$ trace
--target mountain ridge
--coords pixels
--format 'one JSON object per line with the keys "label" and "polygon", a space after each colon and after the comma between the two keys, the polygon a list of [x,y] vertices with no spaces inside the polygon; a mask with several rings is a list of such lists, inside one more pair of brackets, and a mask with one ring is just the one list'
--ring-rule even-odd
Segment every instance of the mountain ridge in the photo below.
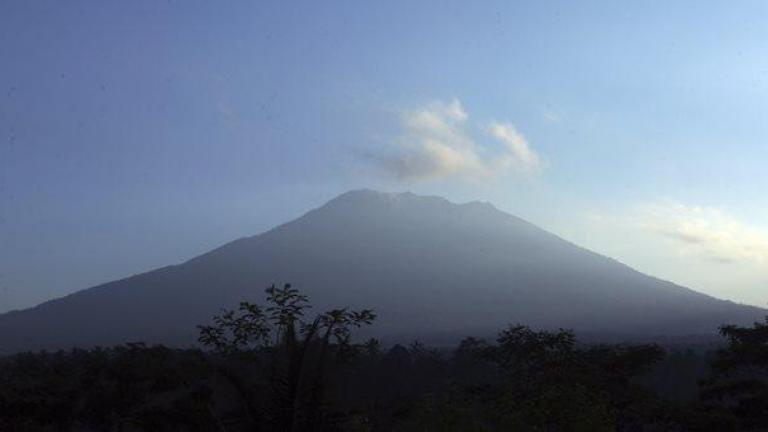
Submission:
{"label": "mountain ridge", "polygon": [[186,261],[92,287],[30,308],[0,315],[0,350],[83,346],[141,340],[177,345],[194,343],[194,325],[204,323],[223,307],[233,307],[242,299],[261,301],[261,290],[271,283],[291,282],[307,293],[318,308],[341,306],[370,307],[380,311],[378,336],[412,330],[416,333],[490,331],[515,321],[542,327],[562,326],[589,332],[621,331],[642,334],[715,333],[717,326],[726,322],[746,324],[765,315],[765,310],[720,299],[642,273],[614,259],[585,249],[518,217],[479,200],[457,205],[441,197],[381,192],[365,189],[346,192],[297,218],[262,233],[238,239]]}

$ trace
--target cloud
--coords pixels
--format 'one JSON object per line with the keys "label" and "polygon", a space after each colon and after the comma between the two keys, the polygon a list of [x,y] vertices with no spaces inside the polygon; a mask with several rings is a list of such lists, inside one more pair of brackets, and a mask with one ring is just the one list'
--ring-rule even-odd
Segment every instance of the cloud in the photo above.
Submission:
{"label": "cloud", "polygon": [[525,137],[516,130],[514,126],[508,123],[502,123],[492,122],[486,129],[488,134],[503,144],[506,148],[507,152],[497,156],[495,163],[505,170],[512,167],[521,171],[528,172],[536,172],[541,166],[538,155],[532,151]]}
{"label": "cloud", "polygon": [[662,236],[677,243],[682,254],[698,256],[721,263],[750,262],[761,264],[768,262],[768,233],[756,227],[751,226],[736,219],[720,209],[709,207],[696,207],[673,202],[666,202],[643,206],[638,216],[643,227],[649,231]]}
{"label": "cloud", "polygon": [[560,116],[555,112],[548,109],[544,111],[542,115],[544,120],[548,123],[554,124],[555,123],[559,123],[560,121]]}
{"label": "cloud", "polygon": [[[458,98],[448,102],[434,101],[419,109],[403,112],[400,117],[401,134],[393,141],[393,147],[375,159],[389,172],[402,179],[413,179],[459,177],[477,179],[493,177],[512,172],[530,174],[537,173],[541,166],[540,158],[531,148],[524,136],[510,123],[491,122],[480,128],[473,128],[469,121],[469,117]],[[482,145],[477,138],[493,141],[493,145]]]}

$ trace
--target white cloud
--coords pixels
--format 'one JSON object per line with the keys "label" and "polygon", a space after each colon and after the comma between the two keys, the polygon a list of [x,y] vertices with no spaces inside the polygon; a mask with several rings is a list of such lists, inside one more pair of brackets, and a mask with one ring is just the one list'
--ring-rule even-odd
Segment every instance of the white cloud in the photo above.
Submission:
{"label": "white cloud", "polygon": [[643,227],[650,231],[673,241],[677,244],[680,252],[685,255],[694,255],[720,262],[750,262],[762,264],[768,262],[768,232],[740,221],[718,208],[689,206],[672,201],[644,206],[638,216]]}
{"label": "white cloud", "polygon": [[454,99],[449,103],[434,101],[419,109],[408,111],[401,114],[400,123],[402,130],[400,135],[394,142],[394,147],[385,154],[377,158],[387,170],[400,178],[442,178],[455,176],[474,179],[491,177],[511,172],[530,174],[537,172],[541,165],[539,156],[531,149],[527,141],[515,128],[512,124],[494,122],[479,129],[481,137],[489,137],[496,141],[495,145],[481,145],[471,132],[476,131],[468,121],[469,117],[459,100]]}
{"label": "white cloud", "polygon": [[525,137],[516,130],[514,126],[509,123],[502,123],[492,122],[486,129],[488,134],[503,144],[506,148],[507,152],[498,156],[496,162],[501,168],[506,169],[513,167],[526,172],[536,172],[540,167],[540,161],[538,155],[532,151]]}

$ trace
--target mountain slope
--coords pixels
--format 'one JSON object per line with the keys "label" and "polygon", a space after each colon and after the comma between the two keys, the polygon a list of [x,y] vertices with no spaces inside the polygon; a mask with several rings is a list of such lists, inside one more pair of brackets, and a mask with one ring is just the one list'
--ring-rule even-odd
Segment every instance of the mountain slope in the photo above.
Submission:
{"label": "mountain slope", "polygon": [[585,250],[520,219],[482,203],[454,204],[441,198],[354,190],[299,218],[260,235],[237,240],[187,262],[94,287],[29,309],[0,315],[0,351],[92,345],[137,341],[189,344],[195,340],[195,324],[205,323],[223,307],[234,307],[241,299],[262,300],[263,288],[272,283],[291,282],[311,297],[316,309],[344,305],[375,308],[379,315],[374,332],[378,335],[476,334],[495,330],[512,321],[546,327],[566,327],[589,333],[647,335],[712,334],[722,322],[745,324],[765,316],[765,310],[716,299],[640,273],[616,261]]}

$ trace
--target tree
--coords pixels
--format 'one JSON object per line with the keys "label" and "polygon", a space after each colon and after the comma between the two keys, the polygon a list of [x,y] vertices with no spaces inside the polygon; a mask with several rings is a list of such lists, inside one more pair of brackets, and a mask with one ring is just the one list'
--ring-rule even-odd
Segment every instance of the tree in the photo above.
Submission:
{"label": "tree", "polygon": [[286,431],[300,431],[321,430],[335,421],[325,407],[327,378],[329,367],[353,354],[360,346],[351,342],[352,330],[374,322],[375,314],[371,309],[351,310],[345,308],[329,310],[307,320],[305,315],[311,307],[308,298],[288,283],[281,288],[272,285],[266,290],[268,307],[242,301],[237,311],[227,310],[213,318],[213,325],[199,326],[201,343],[211,348],[221,357],[227,360],[254,365],[249,369],[257,375],[261,372],[269,371],[265,385],[270,397],[265,399],[261,393],[243,384],[244,380],[233,372],[235,369],[221,365],[218,370],[229,378],[240,394],[249,418],[257,426],[265,430]]}
{"label": "tree", "polygon": [[763,430],[768,423],[768,316],[764,322],[757,322],[751,327],[743,327],[728,325],[721,327],[720,332],[727,340],[727,346],[717,351],[711,363],[712,371],[711,376],[703,382],[702,395],[703,399],[715,408],[723,409],[732,414],[738,423],[740,430]]}
{"label": "tree", "polygon": [[663,356],[663,351],[655,346],[610,346],[606,345],[578,348],[572,331],[536,331],[522,325],[513,325],[500,333],[496,344],[490,345],[474,339],[464,341],[460,346],[461,361],[466,362],[466,356],[473,351],[478,359],[495,368],[496,379],[482,379],[484,386],[475,390],[485,400],[483,404],[492,406],[496,423],[505,430],[577,430],[591,431],[624,429],[628,424],[637,422],[631,409],[648,396],[636,386],[633,379],[646,371]]}
{"label": "tree", "polygon": [[130,430],[172,431],[183,430],[192,432],[217,430],[216,420],[211,411],[205,380],[207,376],[207,370],[197,351],[176,351],[160,346],[147,347],[143,344],[136,343],[109,348],[17,354],[0,360],[0,431],[91,430],[95,431]]}

